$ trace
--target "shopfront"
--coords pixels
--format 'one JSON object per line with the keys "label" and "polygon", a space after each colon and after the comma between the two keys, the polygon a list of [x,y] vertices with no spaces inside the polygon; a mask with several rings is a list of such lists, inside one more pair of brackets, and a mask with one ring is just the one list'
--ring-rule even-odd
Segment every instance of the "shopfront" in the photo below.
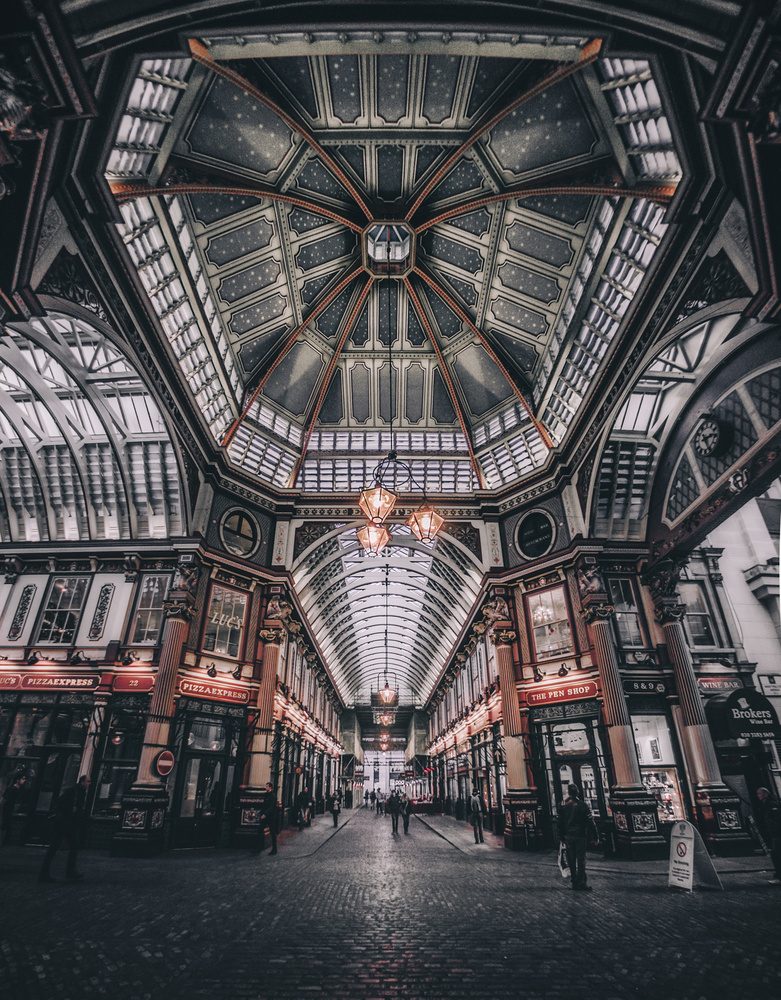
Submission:
{"label": "shopfront", "polygon": [[0,679],[0,745],[2,756],[0,787],[4,789],[17,774],[25,777],[24,790],[13,818],[12,839],[27,843],[44,843],[46,818],[62,792],[76,783],[84,754],[95,704],[95,692],[101,682],[99,674],[31,673],[2,673]]}
{"label": "shopfront", "polygon": [[685,820],[690,813],[688,808],[683,763],[677,752],[677,744],[667,705],[665,684],[661,681],[624,680],[624,684],[642,782],[656,800],[659,827],[662,832],[668,834],[672,823],[677,820]]}
{"label": "shopfront", "polygon": [[605,752],[607,743],[601,722],[600,703],[596,700],[597,686],[593,680],[577,684],[571,683],[553,688],[527,690],[525,698],[528,705],[532,752],[530,763],[542,806],[543,837],[549,846],[558,842],[557,819],[560,806],[567,796],[567,784],[574,783],[580,788],[585,802],[589,805],[600,833],[611,814],[609,799],[610,779]]}
{"label": "shopfront", "polygon": [[[209,701],[191,697],[182,697],[177,708],[173,751],[176,763],[169,786],[172,790],[172,848],[228,846],[231,829],[246,753],[246,711],[241,703],[249,700],[249,689],[231,688],[233,702]],[[187,681],[181,681],[180,690],[187,690]]]}

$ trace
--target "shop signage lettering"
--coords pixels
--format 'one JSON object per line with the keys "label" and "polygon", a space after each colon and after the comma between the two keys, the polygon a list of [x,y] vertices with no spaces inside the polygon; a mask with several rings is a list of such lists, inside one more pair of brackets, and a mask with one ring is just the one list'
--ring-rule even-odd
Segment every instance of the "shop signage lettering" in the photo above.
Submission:
{"label": "shop signage lettering", "polygon": [[44,689],[53,690],[72,689],[91,690],[97,688],[100,682],[100,676],[96,674],[90,675],[64,675],[42,674],[25,675],[15,674],[5,674],[0,676],[0,689],[19,688],[25,690]]}
{"label": "shop signage lettering", "polygon": [[211,619],[211,623],[220,626],[226,626],[229,628],[235,628],[243,626],[243,617],[235,615],[229,616],[225,614],[219,614],[215,613]]}
{"label": "shop signage lettering", "polygon": [[705,692],[742,690],[743,686],[742,681],[735,677],[707,676],[698,677],[698,684],[700,691]]}
{"label": "shop signage lettering", "polygon": [[125,675],[121,674],[114,677],[112,685],[112,690],[116,692],[147,692],[152,689],[154,682],[154,674],[134,675]]}
{"label": "shop signage lettering", "polygon": [[724,706],[728,729],[733,739],[776,739],[779,735],[779,727],[776,713],[772,705],[764,695],[754,689],[741,689],[730,694]]}
{"label": "shop signage lettering", "polygon": [[653,693],[664,694],[666,691],[666,687],[663,681],[639,680],[624,680],[623,684],[625,693]]}
{"label": "shop signage lettering", "polygon": [[219,684],[186,680],[181,680],[179,686],[181,693],[204,699],[239,704],[248,704],[250,699],[250,693],[248,689]]}
{"label": "shop signage lettering", "polygon": [[529,690],[525,691],[525,697],[528,704],[535,705],[556,702],[578,700],[596,697],[598,690],[595,681],[586,681],[578,684],[572,683],[551,689]]}

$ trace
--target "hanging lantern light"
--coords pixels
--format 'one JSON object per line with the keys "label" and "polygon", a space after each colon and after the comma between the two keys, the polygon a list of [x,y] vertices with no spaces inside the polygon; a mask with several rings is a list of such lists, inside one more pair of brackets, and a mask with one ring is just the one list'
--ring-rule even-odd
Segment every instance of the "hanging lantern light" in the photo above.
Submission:
{"label": "hanging lantern light", "polygon": [[398,696],[398,691],[390,687],[389,683],[386,676],[385,682],[385,686],[378,691],[378,696],[381,702],[386,705],[390,705],[394,704]]}
{"label": "hanging lantern light", "polygon": [[382,524],[392,511],[397,499],[396,495],[377,482],[374,487],[362,491],[359,496],[358,502],[361,509],[369,521],[375,524]]}
{"label": "hanging lantern light", "polygon": [[381,550],[387,545],[391,538],[390,532],[384,526],[371,523],[357,530],[356,534],[361,545],[366,552],[371,555],[378,555]]}
{"label": "hanging lantern light", "polygon": [[406,523],[411,529],[420,542],[429,542],[434,540],[444,523],[444,519],[435,511],[430,507],[424,506],[409,517]]}

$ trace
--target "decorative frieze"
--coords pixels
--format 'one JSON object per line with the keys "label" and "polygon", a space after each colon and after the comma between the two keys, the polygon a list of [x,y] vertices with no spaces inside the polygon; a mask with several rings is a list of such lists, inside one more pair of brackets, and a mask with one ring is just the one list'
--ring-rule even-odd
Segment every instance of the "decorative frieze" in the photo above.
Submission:
{"label": "decorative frieze", "polygon": [[102,637],[104,630],[108,612],[115,589],[114,583],[106,583],[101,588],[99,593],[93,618],[88,635],[90,641],[97,641]]}
{"label": "decorative frieze", "polygon": [[8,634],[8,639],[13,641],[19,638],[23,631],[27,617],[35,595],[37,588],[35,584],[28,584],[23,588]]}

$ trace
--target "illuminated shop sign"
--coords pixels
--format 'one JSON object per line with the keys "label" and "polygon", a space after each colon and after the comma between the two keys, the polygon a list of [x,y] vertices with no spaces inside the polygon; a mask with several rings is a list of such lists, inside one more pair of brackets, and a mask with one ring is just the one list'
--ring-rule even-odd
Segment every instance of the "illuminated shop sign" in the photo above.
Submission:
{"label": "illuminated shop sign", "polygon": [[0,689],[43,690],[92,690],[98,687],[100,683],[100,676],[96,674],[86,675],[51,674],[0,674]]}
{"label": "illuminated shop sign", "polygon": [[180,693],[199,698],[236,704],[248,704],[250,699],[250,689],[236,687],[229,685],[184,679],[179,682]]}
{"label": "illuminated shop sign", "polygon": [[570,683],[553,688],[543,689],[526,690],[524,694],[527,704],[536,705],[585,699],[597,697],[598,691],[597,684],[593,681],[584,681],[577,683]]}

